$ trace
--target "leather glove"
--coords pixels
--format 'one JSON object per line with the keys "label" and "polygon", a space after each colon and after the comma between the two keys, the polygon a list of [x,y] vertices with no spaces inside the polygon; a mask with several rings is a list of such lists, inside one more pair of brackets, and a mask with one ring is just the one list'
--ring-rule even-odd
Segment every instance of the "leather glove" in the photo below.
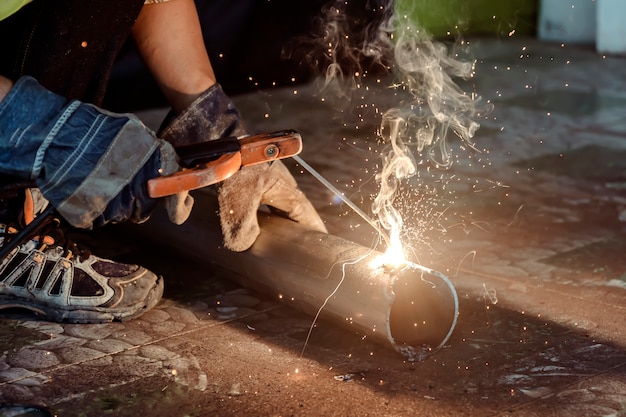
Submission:
{"label": "leather glove", "polygon": [[220,213],[220,221],[226,247],[234,251],[243,251],[247,249],[253,244],[260,232],[257,217],[257,211],[260,204],[265,204],[285,215],[289,218],[313,230],[327,232],[326,227],[313,206],[303,193],[298,188],[295,180],[285,165],[280,161],[274,161],[270,163],[245,167],[231,177],[221,183],[218,188],[218,198]]}
{"label": "leather glove", "polygon": [[[179,225],[185,222],[191,213],[195,201],[188,191],[183,191],[163,198],[164,207],[168,215],[169,220],[173,223]],[[173,147],[167,141],[163,141],[159,147],[161,159],[161,164],[160,175],[168,175],[177,172],[181,168],[178,162],[178,157]]]}
{"label": "leather glove", "polygon": [[[315,230],[326,232],[326,228],[311,203],[298,188],[295,180],[286,167],[279,160],[272,163],[245,167],[217,186],[220,222],[226,247],[234,251],[242,251],[248,249],[255,241],[260,231],[257,219],[257,211],[260,204],[265,204],[285,214],[291,219]],[[168,115],[160,131],[159,136],[176,146],[233,136],[244,136],[246,131],[238,111],[228,96],[224,93],[219,84],[215,84],[194,101],[188,108],[179,115]]]}

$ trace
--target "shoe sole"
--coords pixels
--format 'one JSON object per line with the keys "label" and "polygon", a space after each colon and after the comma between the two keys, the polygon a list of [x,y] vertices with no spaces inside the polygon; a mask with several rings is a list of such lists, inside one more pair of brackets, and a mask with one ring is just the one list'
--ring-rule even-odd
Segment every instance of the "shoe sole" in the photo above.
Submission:
{"label": "shoe sole", "polygon": [[164,289],[164,279],[158,275],[154,286],[149,292],[147,297],[139,304],[117,309],[93,307],[76,307],[68,306],[64,307],[47,305],[33,300],[18,299],[11,296],[0,295],[0,310],[12,308],[25,309],[46,320],[62,323],[92,324],[107,323],[115,321],[128,321],[138,317],[156,306],[162,297]]}

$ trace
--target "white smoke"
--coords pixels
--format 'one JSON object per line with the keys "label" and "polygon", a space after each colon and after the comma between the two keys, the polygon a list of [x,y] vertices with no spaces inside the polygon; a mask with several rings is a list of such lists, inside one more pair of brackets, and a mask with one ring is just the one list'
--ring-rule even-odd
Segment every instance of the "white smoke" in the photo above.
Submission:
{"label": "white smoke", "polygon": [[466,94],[455,82],[453,77],[468,79],[474,75],[474,63],[457,59],[444,44],[435,41],[407,17],[394,15],[388,26],[393,29],[394,42],[393,55],[394,86],[409,94],[410,98],[400,106],[391,108],[383,114],[380,132],[381,139],[390,146],[383,156],[383,165],[377,179],[381,187],[373,203],[372,210],[384,228],[390,231],[392,236],[399,235],[403,227],[402,217],[395,203],[397,191],[400,183],[416,173],[415,154],[425,154],[427,159],[438,168],[449,168],[453,162],[448,143],[451,133],[476,152],[472,139],[479,126],[475,119],[488,110],[475,96]]}
{"label": "white smoke", "polygon": [[348,99],[355,89],[361,88],[369,68],[384,69],[392,77],[391,86],[402,98],[396,104],[382,113],[382,119],[378,133],[379,140],[387,146],[382,153],[382,167],[376,178],[380,188],[373,202],[372,211],[383,228],[389,231],[393,244],[399,243],[404,221],[396,203],[397,191],[404,181],[417,173],[416,155],[439,169],[450,168],[453,159],[448,141],[454,135],[467,147],[477,152],[472,139],[480,124],[475,120],[490,111],[489,105],[481,104],[479,98],[465,92],[455,83],[454,78],[470,79],[474,74],[474,61],[461,59],[443,43],[433,40],[429,34],[408,17],[396,13],[392,2],[365,6],[378,13],[379,18],[354,32],[354,18],[347,13],[350,2],[345,0],[332,2],[323,12],[322,50],[326,67],[323,86]]}

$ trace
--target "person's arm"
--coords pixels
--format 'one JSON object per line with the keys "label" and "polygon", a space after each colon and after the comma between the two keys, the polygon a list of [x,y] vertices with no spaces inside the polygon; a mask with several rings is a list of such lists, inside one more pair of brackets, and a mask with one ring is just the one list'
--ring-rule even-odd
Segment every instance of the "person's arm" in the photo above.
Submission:
{"label": "person's arm", "polygon": [[[144,5],[133,31],[133,35],[143,57],[169,101],[175,116],[167,119],[164,128],[160,129],[159,137],[176,147],[188,144],[232,136],[242,136],[248,133],[235,106],[216,81],[203,40],[198,16],[193,0],[171,0],[165,3]],[[221,183],[218,189],[218,200],[225,247],[235,251],[244,251],[253,244],[260,231],[257,219],[257,211],[260,204],[269,205],[288,215],[291,219],[316,230],[326,232],[325,226],[312,204],[298,188],[296,181],[280,160],[275,162],[245,167]]]}
{"label": "person's arm", "polygon": [[13,85],[13,82],[7,78],[0,76],[0,102],[1,102],[11,89]]}
{"label": "person's arm", "polygon": [[197,11],[193,0],[172,0],[164,3],[152,4],[145,4],[133,28],[132,34],[140,54],[146,63],[169,102],[174,112],[178,113],[184,110],[196,98],[217,82],[205,47]]}

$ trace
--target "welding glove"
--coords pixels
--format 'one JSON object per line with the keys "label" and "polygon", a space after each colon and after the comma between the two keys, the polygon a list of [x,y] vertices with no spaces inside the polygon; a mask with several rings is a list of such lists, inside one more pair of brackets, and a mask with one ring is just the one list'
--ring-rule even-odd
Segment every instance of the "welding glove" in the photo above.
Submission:
{"label": "welding glove", "polygon": [[[217,186],[220,222],[226,247],[234,251],[242,251],[248,249],[255,241],[260,231],[257,219],[257,212],[260,204],[265,204],[294,220],[314,230],[326,232],[326,228],[313,206],[303,193],[298,189],[296,181],[282,162],[275,162],[245,167]],[[179,115],[170,113],[164,122],[158,136],[177,146],[234,136],[241,137],[247,134],[240,115],[234,104],[224,92],[219,84],[215,84],[202,94],[186,109]]]}
{"label": "welding glove", "polygon": [[111,113],[76,100],[69,101],[39,85],[33,78],[25,76],[18,79],[0,105],[0,173],[25,180],[34,180],[43,195],[72,226],[87,229],[108,223],[129,220],[140,222],[147,219],[158,201],[148,196],[146,185],[148,179],[178,171],[175,154],[170,144],[159,139],[133,115]]}

